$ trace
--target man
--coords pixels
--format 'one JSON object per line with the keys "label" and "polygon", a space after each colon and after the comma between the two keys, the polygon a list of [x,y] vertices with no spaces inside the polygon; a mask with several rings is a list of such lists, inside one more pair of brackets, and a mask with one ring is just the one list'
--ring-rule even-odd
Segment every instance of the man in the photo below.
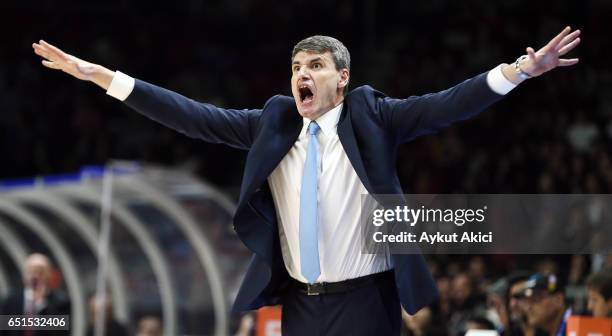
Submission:
{"label": "man", "polygon": [[527,323],[532,327],[540,329],[548,335],[553,336],[566,334],[567,321],[571,314],[571,308],[568,308],[565,302],[564,288],[559,282],[555,275],[543,275],[537,274],[530,277],[523,290],[523,295],[526,299],[525,310],[527,318]]}
{"label": "man", "polygon": [[612,268],[601,271],[590,276],[587,281],[587,286],[588,308],[592,313],[594,317],[612,317]]}
{"label": "man", "polygon": [[504,325],[503,335],[539,336],[546,334],[541,330],[530,325],[529,326],[527,314],[527,300],[524,289],[530,277],[527,271],[518,270],[508,276],[507,307],[509,314],[509,318],[504,319],[507,321]]}
{"label": "man", "polygon": [[127,328],[114,319],[113,306],[112,299],[108,296],[102,297],[94,294],[89,297],[88,306],[89,317],[87,330],[86,333],[87,336],[98,336],[96,328],[98,322],[97,319],[103,317],[104,319],[102,330],[98,331],[104,335],[123,336],[128,335]]}
{"label": "man", "polygon": [[[11,294],[4,300],[0,306],[0,315],[66,315],[70,314],[70,303],[66,295],[62,292],[58,290],[51,290],[48,286],[50,276],[52,268],[50,259],[43,254],[37,253],[29,255],[25,262],[23,278],[24,286],[23,290]],[[53,335],[68,335],[69,331],[47,331],[21,330],[19,331],[0,331],[0,335],[34,335],[38,334]]]}
{"label": "man", "polygon": [[291,86],[293,97],[273,96],[262,109],[250,110],[221,109],[211,105],[198,103],[172,92],[74,57],[43,41],[33,44],[34,51],[44,58],[43,65],[95,83],[139,112],[189,136],[248,150],[240,197],[234,220],[234,227],[239,237],[254,254],[242,286],[234,303],[234,311],[255,309],[264,305],[283,304],[282,331],[289,335],[360,335],[377,334],[398,335],[400,327],[400,302],[411,315],[437,298],[437,291],[422,256],[383,253],[361,254],[358,223],[361,194],[402,194],[395,166],[397,146],[418,136],[436,131],[454,122],[474,115],[499,99],[525,78],[538,76],[557,67],[576,64],[578,59],[560,59],[579,43],[579,32],[568,27],[536,53],[532,48],[513,65],[505,64],[440,93],[405,99],[392,99],[366,85],[348,93],[350,74],[350,54],[342,43],[332,37],[312,36],[298,43],[293,50],[291,62]]}
{"label": "man", "polygon": [[453,277],[452,284],[452,313],[448,322],[450,327],[450,335],[462,335],[466,330],[466,325],[469,318],[476,316],[486,315],[486,308],[485,303],[480,294],[476,290],[473,279],[466,272],[460,272]]}

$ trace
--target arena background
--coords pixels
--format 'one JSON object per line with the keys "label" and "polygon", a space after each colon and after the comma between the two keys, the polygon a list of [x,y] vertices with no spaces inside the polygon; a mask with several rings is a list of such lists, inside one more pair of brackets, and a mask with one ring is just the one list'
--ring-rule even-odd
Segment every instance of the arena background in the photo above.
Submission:
{"label": "arena background", "polygon": [[[397,166],[405,192],[417,193],[610,193],[612,186],[612,74],[610,70],[612,3],[608,1],[385,1],[240,1],[129,2],[125,1],[4,1],[0,6],[3,30],[0,34],[0,177],[3,197],[15,189],[15,181],[43,176],[80,172],[85,165],[104,165],[112,160],[138,161],[154,170],[179,176],[182,184],[196,176],[205,186],[223,195],[218,216],[198,223],[203,226],[214,220],[231,229],[231,205],[237,198],[246,152],[190,139],[144,118],[107,95],[96,86],[43,67],[30,44],[42,38],[76,56],[182,93],[191,98],[226,107],[255,109],[276,93],[290,94],[290,50],[297,41],[313,34],[333,35],[345,43],[352,55],[351,88],[367,84],[395,98],[438,91],[522,55],[527,45],[538,49],[566,25],[582,30],[582,43],[572,55],[581,59],[579,64],[524,82],[505,99],[470,121],[459,123],[438,134],[419,139],[401,148]],[[579,290],[595,267],[592,256],[494,256],[431,256],[431,266],[435,276],[451,280],[467,271],[471,277],[472,295],[480,301],[490,284],[517,269],[555,273]],[[215,329],[213,312],[189,311],[188,305],[179,309],[179,334],[212,334]],[[138,298],[125,323],[133,332],[142,314],[161,312],[159,299]],[[18,269],[4,251],[0,255],[12,289],[18,288]],[[237,268],[233,270],[231,283],[239,282],[248,252],[236,245]],[[50,252],[28,229],[17,229],[33,251]],[[177,287],[208,281],[192,275],[177,275]],[[229,316],[227,333],[235,333],[243,316]],[[87,289],[93,290],[96,266],[90,266]],[[5,222],[17,222],[4,212]],[[228,307],[234,293],[227,290]]]}

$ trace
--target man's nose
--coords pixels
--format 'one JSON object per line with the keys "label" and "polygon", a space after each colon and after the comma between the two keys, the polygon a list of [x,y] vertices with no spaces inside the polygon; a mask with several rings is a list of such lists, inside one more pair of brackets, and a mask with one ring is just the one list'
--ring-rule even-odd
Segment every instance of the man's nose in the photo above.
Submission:
{"label": "man's nose", "polygon": [[307,67],[300,67],[298,71],[298,78],[300,78],[304,79],[309,78],[310,75],[308,70]]}

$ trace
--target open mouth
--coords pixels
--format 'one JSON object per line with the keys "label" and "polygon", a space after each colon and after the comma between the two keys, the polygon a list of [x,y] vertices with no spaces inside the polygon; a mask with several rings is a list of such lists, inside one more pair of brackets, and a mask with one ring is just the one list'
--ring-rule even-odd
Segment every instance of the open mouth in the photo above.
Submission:
{"label": "open mouth", "polygon": [[311,89],[307,86],[301,86],[299,88],[300,102],[303,104],[307,104],[313,101],[314,95]]}

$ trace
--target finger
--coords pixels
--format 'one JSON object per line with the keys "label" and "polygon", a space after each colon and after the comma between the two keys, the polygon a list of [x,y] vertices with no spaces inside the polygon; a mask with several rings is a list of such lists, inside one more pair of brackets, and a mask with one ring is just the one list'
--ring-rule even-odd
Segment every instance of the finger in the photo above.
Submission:
{"label": "finger", "polygon": [[40,40],[41,45],[42,45],[51,53],[55,55],[59,58],[61,59],[65,59],[67,54],[60,49],[50,44],[43,40]]}
{"label": "finger", "polygon": [[44,47],[38,44],[34,43],[33,46],[34,52],[38,55],[47,58],[49,58],[49,54],[48,53]]}
{"label": "finger", "polygon": [[43,57],[47,59],[50,59],[50,57],[49,53],[40,48],[34,48],[34,52],[38,55]]}
{"label": "finger", "polygon": [[577,38],[580,34],[580,30],[577,30],[564,37],[557,46],[556,49],[559,50],[563,47]]}
{"label": "finger", "polygon": [[38,44],[33,44],[34,48],[37,49],[41,50],[48,53],[52,52],[54,51],[50,48],[49,48],[48,44],[43,44],[41,39]]}
{"label": "finger", "polygon": [[547,46],[553,48],[558,45],[561,40],[570,32],[571,28],[568,26],[564,29],[547,44]]}
{"label": "finger", "polygon": [[577,38],[571,42],[563,47],[559,50],[559,54],[560,56],[564,55],[573,49],[579,44],[581,40],[580,38]]}
{"label": "finger", "polygon": [[42,64],[48,68],[49,68],[57,70],[63,70],[62,67],[59,63],[51,61],[42,61]]}
{"label": "finger", "polygon": [[39,40],[39,43],[34,43],[33,45],[36,50],[36,48],[47,51],[51,49],[46,45],[44,44],[42,40]]}
{"label": "finger", "polygon": [[59,66],[54,62],[44,60],[43,59],[42,64],[48,68],[55,69],[55,70],[59,69]]}
{"label": "finger", "polygon": [[579,62],[579,58],[575,58],[571,59],[560,59],[559,62],[559,66],[571,66],[576,64]]}
{"label": "finger", "polygon": [[45,50],[45,48],[39,44],[33,43],[32,46],[35,52],[44,52]]}
{"label": "finger", "polygon": [[40,40],[40,44],[54,51],[59,53],[63,53],[63,51],[49,43],[43,40]]}
{"label": "finger", "polygon": [[46,58],[54,61],[60,59],[60,55],[59,55],[50,49],[45,47],[41,45],[38,45],[40,46],[34,48],[34,49],[37,54]]}
{"label": "finger", "polygon": [[534,62],[536,61],[536,57],[534,49],[530,47],[529,46],[526,50],[528,56],[530,60]]}
{"label": "finger", "polygon": [[51,56],[44,54],[42,54],[38,53],[38,54],[42,59],[43,57],[43,60],[51,62],[56,62],[57,64],[56,60],[54,60]]}

